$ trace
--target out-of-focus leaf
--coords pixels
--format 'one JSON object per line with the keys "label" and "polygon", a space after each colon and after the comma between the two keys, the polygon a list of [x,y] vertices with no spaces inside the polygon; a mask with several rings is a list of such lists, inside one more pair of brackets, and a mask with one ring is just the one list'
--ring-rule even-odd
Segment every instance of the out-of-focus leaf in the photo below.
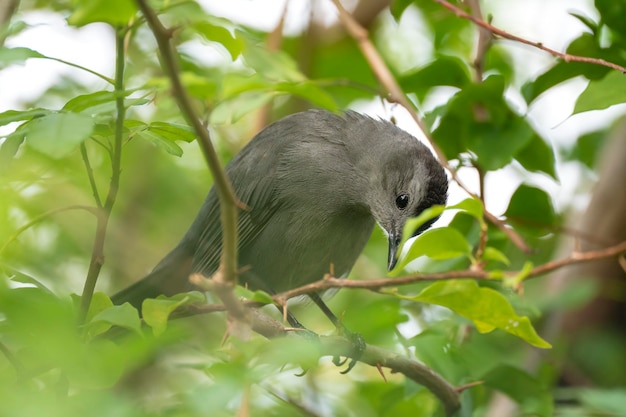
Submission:
{"label": "out-of-focus leaf", "polygon": [[481,201],[475,198],[468,198],[463,200],[455,205],[447,207],[448,210],[455,210],[453,209],[461,210],[482,221],[483,215],[483,205]]}
{"label": "out-of-focus leaf", "polygon": [[600,151],[606,142],[607,134],[605,131],[596,131],[582,135],[578,138],[574,147],[564,156],[568,160],[572,160],[581,162],[589,168],[592,169],[594,168]]}
{"label": "out-of-focus leaf", "polygon": [[623,1],[605,0],[595,0],[594,3],[601,16],[602,22],[626,39],[626,28],[624,24],[626,17],[626,5]]}
{"label": "out-of-focus leaf", "polygon": [[556,214],[550,198],[546,192],[538,188],[522,184],[518,188],[512,196],[505,214],[509,219],[517,221],[527,226],[543,227],[553,225],[556,220]]}
{"label": "out-of-focus leaf", "polygon": [[135,2],[131,0],[77,0],[75,4],[72,15],[68,19],[68,23],[74,26],[82,26],[96,22],[104,22],[114,26],[127,24],[135,16],[137,9]]}
{"label": "out-of-focus leaf", "polygon": [[404,75],[398,79],[405,92],[410,93],[415,93],[422,100],[431,88],[437,86],[449,86],[462,88],[470,82],[469,72],[466,64],[461,60],[455,57],[447,56],[442,56],[425,66],[412,73]]}
{"label": "out-of-focus leaf", "polygon": [[155,145],[159,148],[164,150],[170,154],[178,157],[182,156],[183,152],[182,148],[176,144],[173,140],[156,132],[151,130],[145,129],[137,132],[137,136],[144,139],[149,141]]}
{"label": "out-of-focus leaf", "polygon": [[[524,85],[522,89],[522,93],[526,101],[530,103],[550,88],[577,76],[584,76],[589,79],[599,79],[605,76],[610,70],[609,68],[588,63],[570,62],[559,61],[557,64],[531,82]],[[615,53],[613,50],[609,51],[603,50],[598,47],[598,42],[592,34],[584,33],[570,44],[567,50],[569,54],[584,56],[608,59]]]}
{"label": "out-of-focus leaf", "polygon": [[137,334],[141,334],[141,321],[137,310],[128,303],[125,303],[121,305],[114,305],[102,311],[93,317],[88,326],[101,324],[103,323],[109,325],[117,326],[128,329],[137,333]]}
{"label": "out-of-focus leaf", "polygon": [[474,280],[451,280],[433,283],[414,297],[403,297],[411,300],[440,305],[448,308],[458,314],[474,322],[479,332],[484,333],[490,332],[497,328],[521,338],[534,346],[544,348],[551,348],[550,344],[538,336],[528,317],[518,316],[509,302],[502,294],[490,288],[480,287]]}
{"label": "out-of-focus leaf", "polygon": [[252,43],[254,41],[249,41],[244,50],[243,55],[247,63],[256,71],[267,79],[279,82],[281,81],[300,82],[305,81],[306,77],[299,71],[296,63],[289,55],[282,51],[271,51],[265,48],[262,48]]}
{"label": "out-of-focus leaf", "polygon": [[153,132],[172,141],[181,140],[189,143],[195,140],[196,136],[195,132],[192,127],[186,125],[174,123],[166,122],[156,122],[152,122],[147,129]]}
{"label": "out-of-focus leaf", "polygon": [[178,294],[171,297],[160,296],[155,299],[147,299],[142,302],[142,316],[147,324],[151,327],[155,335],[160,335],[167,329],[167,322],[171,313],[179,307],[191,303],[204,301],[205,297],[202,293],[195,291]]}
{"label": "out-of-focus leaf", "polygon": [[488,246],[484,248],[483,259],[485,260],[499,262],[505,265],[510,265],[510,261],[506,255],[499,250],[493,247]]}
{"label": "out-of-focus leaf", "polygon": [[86,116],[74,113],[54,113],[31,120],[26,126],[26,144],[36,150],[55,158],[62,158],[77,148],[79,144],[86,140],[90,135],[94,127],[94,123],[91,117]]}
{"label": "out-of-focus leaf", "polygon": [[614,70],[609,72],[605,77],[599,80],[594,80],[590,81],[586,88],[577,99],[573,113],[576,114],[592,110],[599,110],[604,109],[616,104],[620,104],[626,102],[626,75]]}
{"label": "out-of-focus leaf", "polygon": [[276,85],[276,90],[286,92],[298,96],[307,100],[317,107],[323,108],[332,111],[338,111],[338,107],[333,98],[313,82],[307,81],[306,82],[284,83],[280,83]]}
{"label": "out-of-focus leaf", "polygon": [[522,370],[506,365],[500,365],[490,371],[481,378],[487,386],[502,392],[519,404],[521,415],[544,417],[552,417],[554,409],[553,399],[549,391],[536,379]]}
{"label": "out-of-focus leaf", "polygon": [[242,94],[230,100],[224,101],[216,106],[211,113],[210,118],[210,124],[214,125],[227,124],[233,123],[252,111],[268,103],[277,94],[274,92],[252,93]]}
{"label": "out-of-focus leaf", "polygon": [[607,389],[603,390],[599,389],[581,389],[578,396],[585,407],[586,408],[595,413],[618,416],[622,416],[626,415],[624,407],[626,403],[626,389],[614,388],[616,389]]}
{"label": "out-of-focus leaf", "polygon": [[542,172],[549,175],[556,180],[556,161],[553,148],[547,143],[537,134],[533,133],[530,140],[527,145],[517,152],[515,159],[527,170],[531,172]]}
{"label": "out-of-focus leaf", "polygon": [[220,43],[230,54],[233,60],[237,58],[242,53],[244,46],[244,42],[239,38],[224,27],[205,20],[194,23],[194,28],[208,41]]}
{"label": "out-of-focus leaf", "polygon": [[458,159],[460,153],[471,151],[475,154],[475,163],[485,170],[495,170],[501,168],[511,162],[515,154],[526,145],[532,139],[533,131],[526,121],[511,110],[504,99],[504,81],[502,77],[494,75],[479,84],[470,84],[453,96],[449,103],[439,110],[442,114],[439,125],[433,132],[433,137],[449,159]]}
{"label": "out-of-focus leaf", "polygon": [[51,113],[51,111],[46,109],[41,109],[32,109],[24,111],[10,110],[0,113],[0,125],[6,125],[6,124],[18,121],[30,120],[34,118],[43,116],[47,115]]}
{"label": "out-of-focus leaf", "polygon": [[0,68],[16,64],[20,64],[24,63],[27,59],[32,58],[46,58],[46,56],[41,54],[38,52],[28,48],[22,47],[8,48],[4,47],[0,47]]}
{"label": "out-of-focus leaf", "polygon": [[589,17],[580,13],[572,11],[570,11],[569,14],[574,17],[586,26],[591,30],[593,34],[596,34],[598,30],[598,24]]}

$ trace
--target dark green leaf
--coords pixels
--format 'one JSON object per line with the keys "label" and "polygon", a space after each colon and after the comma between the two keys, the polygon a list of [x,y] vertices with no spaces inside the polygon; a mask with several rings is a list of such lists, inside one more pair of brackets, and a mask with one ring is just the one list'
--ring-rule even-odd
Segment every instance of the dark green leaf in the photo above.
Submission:
{"label": "dark green leaf", "polygon": [[415,296],[406,298],[411,300],[425,302],[445,306],[460,315],[473,321],[479,332],[486,333],[498,328],[523,339],[534,346],[544,348],[551,348],[550,344],[538,336],[528,317],[518,316],[509,302],[502,294],[490,288],[480,287],[474,280],[452,280],[434,283]]}
{"label": "dark green leaf", "polygon": [[537,134],[533,133],[530,140],[527,145],[517,152],[515,159],[527,170],[533,172],[542,172],[547,174],[556,180],[556,161],[553,148],[547,143]]}
{"label": "dark green leaf", "polygon": [[626,102],[626,75],[618,71],[610,71],[605,77],[599,80],[591,80],[583,92],[578,98],[573,113],[574,114],[592,110],[599,110],[604,109],[616,104],[620,104]]}
{"label": "dark green leaf", "polygon": [[69,154],[91,135],[94,125],[93,120],[89,117],[74,113],[53,113],[30,121],[26,126],[26,141],[27,145],[38,151],[48,155],[54,158],[60,158]]}
{"label": "dark green leaf", "polygon": [[505,214],[510,219],[521,223],[527,226],[543,227],[552,225],[556,220],[556,215],[550,198],[546,192],[538,188],[522,184],[520,185],[511,198],[510,202]]}
{"label": "dark green leaf", "polygon": [[586,165],[588,168],[592,169],[596,166],[596,162],[600,151],[606,142],[607,134],[605,131],[596,131],[580,136],[571,151],[565,155],[567,160],[572,160],[579,161]]}
{"label": "dark green leaf", "polygon": [[598,23],[597,23],[589,17],[581,13],[570,11],[569,14],[574,17],[586,26],[591,30],[593,34],[596,34],[598,30]]}
{"label": "dark green leaf", "polygon": [[47,58],[38,52],[28,48],[23,47],[9,48],[4,47],[0,47],[0,68],[16,64],[20,64],[24,63],[27,59],[32,58]]}
{"label": "dark green leaf", "polygon": [[442,56],[426,66],[412,73],[400,77],[399,81],[405,92],[410,93],[415,93],[421,101],[431,88],[437,86],[449,86],[462,88],[470,82],[469,72],[466,64],[461,60],[455,57],[447,56]]}
{"label": "dark green leaf", "polygon": [[623,24],[626,20],[626,5],[623,1],[609,0],[595,0],[595,6],[600,13],[602,22],[608,26],[623,37],[626,37],[626,25]]}
{"label": "dark green leaf", "polygon": [[550,392],[537,380],[522,370],[506,365],[500,365],[489,372],[481,378],[487,386],[502,392],[519,404],[520,408],[520,415],[547,417],[553,417],[554,402]]}

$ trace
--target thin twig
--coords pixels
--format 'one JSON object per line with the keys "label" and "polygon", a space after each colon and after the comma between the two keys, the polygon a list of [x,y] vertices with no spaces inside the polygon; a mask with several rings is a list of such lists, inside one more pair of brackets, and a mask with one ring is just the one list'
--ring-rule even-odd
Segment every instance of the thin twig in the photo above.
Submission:
{"label": "thin twig", "polygon": [[[479,34],[477,45],[476,55],[473,64],[475,71],[475,78],[478,82],[482,82],[486,52],[488,51],[493,39],[492,33],[487,29],[483,28],[479,28],[478,34]],[[476,18],[482,20],[482,14],[479,0],[466,0],[466,1],[470,8],[472,15]]]}
{"label": "thin twig", "polygon": [[0,254],[2,254],[10,244],[14,241],[25,231],[34,225],[38,223],[44,219],[53,215],[61,212],[73,210],[83,210],[88,212],[92,214],[97,217],[99,214],[99,209],[95,207],[86,206],[82,205],[74,205],[51,210],[41,214],[35,217],[35,218],[18,228],[0,248]]}
{"label": "thin twig", "polygon": [[87,152],[86,146],[83,141],[80,145],[80,150],[82,159],[85,166],[88,178],[94,199],[97,207],[102,209],[102,202],[98,190],[93,171]]}
{"label": "thin twig", "polygon": [[[332,288],[357,288],[377,291],[382,288],[402,286],[427,281],[436,281],[454,279],[466,279],[483,280],[492,279],[489,270],[467,270],[425,274],[419,273],[397,278],[384,278],[364,281],[327,277],[321,280],[284,292],[275,295],[276,299],[280,300],[288,299],[307,294],[326,290]],[[540,276],[566,266],[581,263],[613,258],[626,253],[626,241],[619,244],[598,250],[583,252],[574,252],[568,257],[558,260],[545,263],[534,268],[526,275],[526,279]],[[520,271],[502,271],[504,276],[518,276]]]}
{"label": "thin twig", "polygon": [[124,100],[125,38],[129,33],[124,29],[117,29],[116,34],[116,60],[114,89],[116,98],[116,122],[113,147],[111,154],[111,176],[107,195],[101,211],[101,215],[97,216],[97,223],[90,263],[81,298],[79,314],[79,323],[83,323],[86,317],[100,272],[104,262],[104,244],[109,221],[113,207],[114,207],[119,189],[121,170],[122,147],[124,131],[124,126],[126,110]]}
{"label": "thin twig", "polygon": [[222,234],[222,246],[221,267],[226,281],[236,283],[237,271],[237,206],[241,205],[235,196],[230,183],[220,163],[208,131],[203,125],[194,108],[191,98],[182,83],[179,73],[179,64],[176,50],[172,42],[172,30],[165,28],[153,9],[149,7],[146,0],[137,0],[138,5],[144,16],[157,42],[162,66],[170,80],[172,85],[173,95],[183,115],[187,121],[194,129],[201,149],[207,162],[215,183],[220,203]]}
{"label": "thin twig", "polygon": [[469,20],[479,26],[488,30],[495,35],[540,49],[552,55],[562,59],[566,62],[581,62],[604,66],[621,72],[626,74],[626,68],[603,59],[574,55],[563,53],[547,47],[539,42],[534,42],[529,40],[509,33],[494,26],[487,22],[468,13],[456,6],[444,0],[432,0],[452,11],[459,17]]}
{"label": "thin twig", "polygon": [[[338,11],[340,20],[350,35],[354,38],[377,78],[387,91],[389,95],[388,100],[400,104],[407,110],[430,144],[442,165],[450,172],[453,180],[470,196],[478,198],[459,178],[455,169],[451,167],[444,153],[433,139],[426,125],[404,93],[368,36],[368,31],[359,24],[343,7],[339,0],[332,0]],[[485,218],[504,232],[519,249],[526,253],[532,252],[522,238],[512,229],[507,227],[505,223],[489,212],[484,208]]]}

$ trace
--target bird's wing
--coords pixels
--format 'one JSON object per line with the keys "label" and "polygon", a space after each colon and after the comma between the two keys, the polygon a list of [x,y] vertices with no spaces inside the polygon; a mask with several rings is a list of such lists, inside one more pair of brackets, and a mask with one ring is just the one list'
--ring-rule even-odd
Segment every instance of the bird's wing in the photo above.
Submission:
{"label": "bird's wing", "polygon": [[[281,153],[289,146],[289,141],[280,136],[274,137],[269,133],[256,138],[235,157],[227,167],[226,171],[236,196],[247,208],[238,210],[238,229],[239,249],[243,250],[261,232],[276,209],[277,203],[274,198]],[[198,231],[193,239],[195,243],[195,249],[192,264],[192,272],[202,272],[206,277],[212,274],[218,269],[222,248],[222,234],[219,203],[215,186],[210,192],[204,205],[191,229]]]}

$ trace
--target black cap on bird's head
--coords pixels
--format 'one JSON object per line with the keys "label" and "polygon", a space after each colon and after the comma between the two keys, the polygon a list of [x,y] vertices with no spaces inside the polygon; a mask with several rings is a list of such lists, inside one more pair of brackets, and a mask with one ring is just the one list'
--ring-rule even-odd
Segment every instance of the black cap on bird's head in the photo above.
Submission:
{"label": "black cap on bird's head", "polygon": [[[367,161],[361,165],[369,182],[368,190],[365,198],[370,211],[378,224],[387,233],[389,246],[387,269],[392,270],[398,259],[398,251],[405,223],[409,218],[416,217],[432,205],[445,205],[447,200],[448,180],[442,165],[437,161],[429,149],[414,137],[391,123],[377,122],[368,133],[360,132],[368,136],[378,136],[375,141],[367,141],[375,150],[369,149]],[[412,235],[418,235],[430,227],[438,219],[434,218],[420,226]]]}

